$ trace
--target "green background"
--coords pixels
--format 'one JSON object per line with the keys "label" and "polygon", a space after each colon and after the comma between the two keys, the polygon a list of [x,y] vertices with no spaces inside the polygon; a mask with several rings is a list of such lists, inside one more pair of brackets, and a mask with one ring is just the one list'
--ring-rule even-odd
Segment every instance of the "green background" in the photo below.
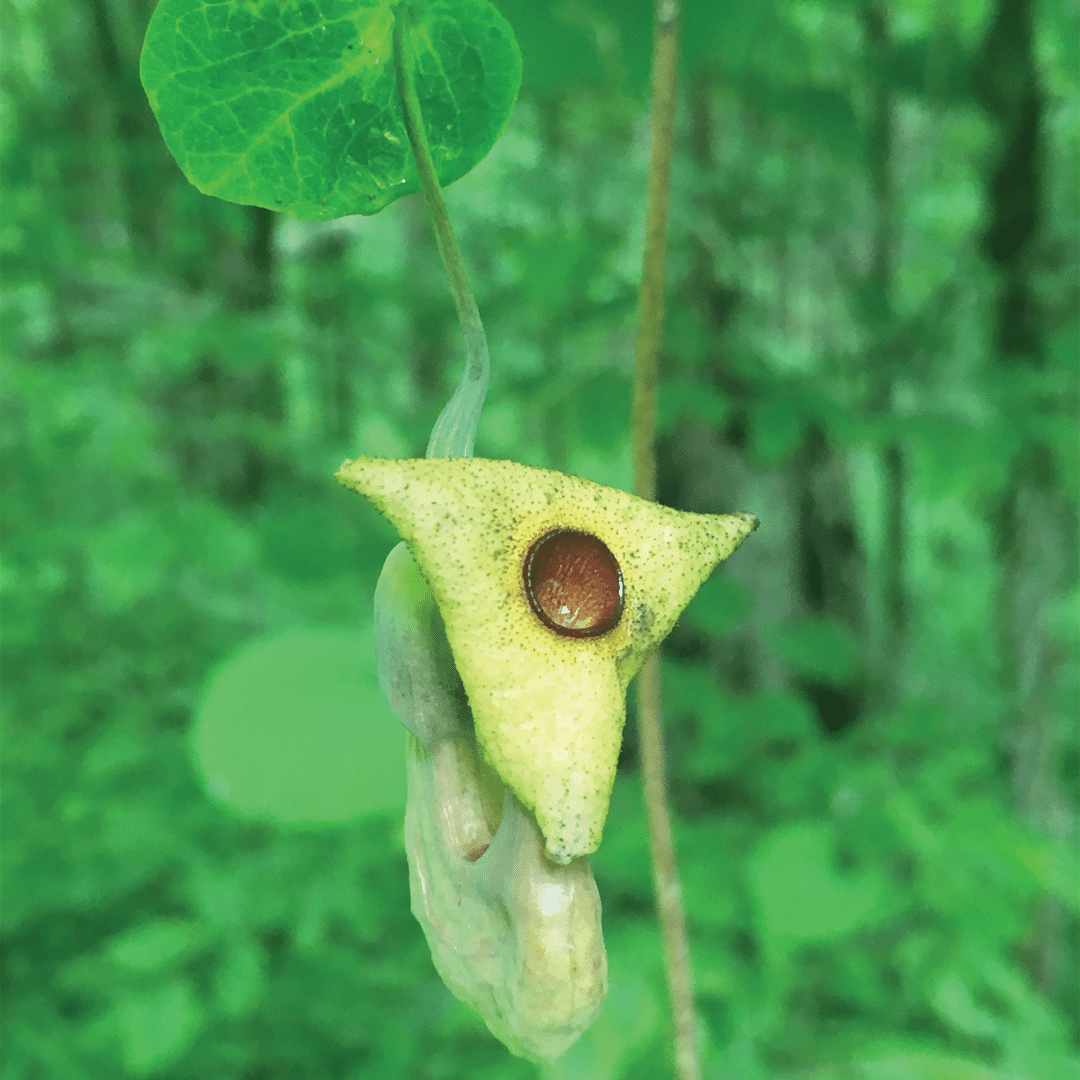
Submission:
{"label": "green background", "polygon": [[[709,1080],[1073,1080],[1078,1038],[1077,232],[1080,152],[1076,10],[1012,0],[700,3],[685,10],[661,387],[660,500],[689,510],[756,512],[762,527],[703,588],[665,645],[663,675],[673,806]],[[410,906],[402,837],[400,735],[377,691],[370,654],[371,595],[394,531],[331,476],[346,456],[418,456],[464,361],[453,309],[421,204],[409,196],[374,217],[307,223],[200,195],[170,159],[138,81],[138,55],[151,7],[140,0],[4,4],[2,244],[3,1048],[4,1080],[494,1078],[653,1080],[671,1075],[663,976],[653,915],[635,736],[629,726],[604,841],[595,857],[613,984],[600,1021],[562,1060],[545,1070],[513,1058],[439,982]],[[502,140],[447,196],[491,338],[492,385],[475,450],[630,487],[628,424],[635,295],[642,241],[650,23],[644,3],[500,3],[522,46],[524,87]]]}

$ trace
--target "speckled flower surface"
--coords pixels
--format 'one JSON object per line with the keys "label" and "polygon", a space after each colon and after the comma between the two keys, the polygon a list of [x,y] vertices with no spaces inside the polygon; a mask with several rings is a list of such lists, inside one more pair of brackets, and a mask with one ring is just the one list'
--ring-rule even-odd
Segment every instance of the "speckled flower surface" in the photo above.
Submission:
{"label": "speckled flower surface", "polygon": [[[433,592],[474,719],[478,743],[496,773],[535,816],[552,859],[561,864],[597,849],[607,812],[624,725],[626,687],[650,651],[669,633],[680,613],[718,562],[730,555],[758,524],[750,514],[706,515],[677,511],[585,479],[509,461],[469,458],[382,459],[362,457],[343,465],[336,476],[345,485],[361,493],[398,528]],[[554,530],[573,530],[599,539],[616,559],[622,578],[621,616],[612,628],[589,638],[562,634],[538,617],[524,571],[533,545]]]}

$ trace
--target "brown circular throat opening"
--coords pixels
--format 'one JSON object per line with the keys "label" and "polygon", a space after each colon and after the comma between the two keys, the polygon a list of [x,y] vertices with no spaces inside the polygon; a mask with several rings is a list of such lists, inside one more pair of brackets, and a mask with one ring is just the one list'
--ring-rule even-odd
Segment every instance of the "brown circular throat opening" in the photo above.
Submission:
{"label": "brown circular throat opening", "polygon": [[624,606],[624,582],[618,562],[605,544],[593,534],[569,529],[555,529],[540,537],[529,550],[523,568],[525,591],[534,612],[543,623],[560,635],[585,638],[602,635],[618,625]]}

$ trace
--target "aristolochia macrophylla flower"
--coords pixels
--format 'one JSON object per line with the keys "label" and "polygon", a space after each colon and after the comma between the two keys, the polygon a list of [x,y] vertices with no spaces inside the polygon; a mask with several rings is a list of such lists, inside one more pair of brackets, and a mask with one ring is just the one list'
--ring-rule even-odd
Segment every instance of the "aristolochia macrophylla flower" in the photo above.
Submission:
{"label": "aristolochia macrophylla flower", "polygon": [[677,617],[718,562],[730,555],[758,524],[750,514],[706,515],[677,511],[587,480],[513,462],[471,458],[380,459],[363,457],[342,466],[337,479],[367,497],[399,530],[432,590],[475,723],[476,737],[493,770],[535,816],[551,858],[560,864],[596,850],[607,813],[624,724],[626,687],[648,654],[669,633]]}

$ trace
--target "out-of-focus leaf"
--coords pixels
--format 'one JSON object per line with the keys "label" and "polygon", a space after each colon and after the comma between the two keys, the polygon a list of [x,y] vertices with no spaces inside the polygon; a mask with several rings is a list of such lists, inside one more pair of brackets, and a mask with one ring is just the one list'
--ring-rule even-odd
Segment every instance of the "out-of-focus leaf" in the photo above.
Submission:
{"label": "out-of-focus leaf", "polygon": [[702,717],[711,717],[726,704],[714,674],[702,666],[665,659],[662,666],[665,709],[672,716],[688,715]]}
{"label": "out-of-focus leaf", "polygon": [[828,1070],[812,1073],[814,1080],[833,1080],[838,1074],[858,1080],[1007,1080],[1005,1075],[983,1063],[938,1051],[896,1048],[871,1058],[843,1064],[842,1071]]}
{"label": "out-of-focus leaf", "polygon": [[959,972],[955,970],[944,971],[933,988],[930,1001],[937,1014],[946,1024],[968,1036],[981,1039],[994,1038],[1000,1027],[1000,1020],[976,1002],[970,987]]}
{"label": "out-of-focus leaf", "polygon": [[686,910],[691,926],[735,928],[740,924],[742,913],[739,884],[739,854],[736,840],[738,834],[717,819],[683,824],[676,833],[676,845],[680,860],[680,872]]}
{"label": "out-of-focus leaf", "polygon": [[266,980],[265,960],[263,951],[255,941],[244,937],[231,943],[222,956],[214,975],[214,1001],[226,1016],[234,1018],[249,1014],[258,1004],[265,992]]}
{"label": "out-of-focus leaf", "polygon": [[180,1057],[195,1038],[203,1021],[203,1009],[194,987],[186,980],[179,979],[126,996],[113,1010],[113,1017],[121,1040],[124,1065],[129,1076],[143,1077],[163,1070]]}
{"label": "out-of-focus leaf", "polygon": [[768,835],[750,857],[748,869],[759,931],[766,941],[784,944],[822,943],[836,940],[874,922],[881,912],[885,882],[879,874],[871,870],[841,874],[834,868],[831,832],[825,824],[807,823],[782,826]]}
{"label": "out-of-focus leaf", "polygon": [[180,538],[141,508],[134,507],[92,532],[87,539],[87,556],[89,576],[102,608],[107,611],[122,610],[166,587],[166,574],[178,555]]}
{"label": "out-of-focus leaf", "polygon": [[205,929],[195,922],[173,919],[144,923],[122,933],[109,942],[107,953],[110,959],[122,967],[138,972],[147,972],[171,968],[198,952],[206,943]]}
{"label": "out-of-focus leaf", "polygon": [[332,824],[369,814],[401,811],[404,803],[404,731],[382,696],[376,678],[371,634],[302,629],[252,643],[218,669],[208,682],[193,729],[193,749],[209,794],[242,813],[288,824]]}

